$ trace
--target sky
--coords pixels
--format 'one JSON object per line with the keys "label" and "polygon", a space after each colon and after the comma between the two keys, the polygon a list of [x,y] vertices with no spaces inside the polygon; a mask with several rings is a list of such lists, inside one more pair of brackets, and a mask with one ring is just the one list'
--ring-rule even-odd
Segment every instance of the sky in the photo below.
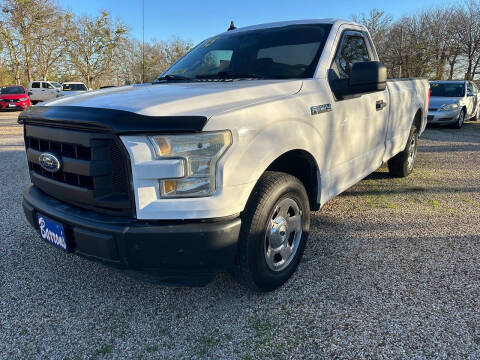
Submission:
{"label": "sky", "polygon": [[[145,14],[145,40],[157,39],[166,41],[174,35],[196,44],[206,38],[225,31],[233,19],[237,27],[276,21],[321,18],[337,18],[350,19],[353,14],[367,13],[374,8],[380,9],[396,18],[406,15],[410,15],[420,10],[427,9],[433,6],[451,4],[455,1],[445,0],[299,0],[211,0],[207,1],[197,0],[179,0],[175,1],[155,0],[144,0]],[[72,10],[76,15],[96,15],[100,9],[108,10],[114,17],[121,20],[129,27],[130,34],[141,41],[142,35],[142,0],[56,0],[61,7]]]}

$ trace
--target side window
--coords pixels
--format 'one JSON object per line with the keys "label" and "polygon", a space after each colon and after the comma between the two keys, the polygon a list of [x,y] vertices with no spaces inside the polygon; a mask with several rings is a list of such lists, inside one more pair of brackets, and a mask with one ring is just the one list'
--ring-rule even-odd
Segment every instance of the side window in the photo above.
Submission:
{"label": "side window", "polygon": [[333,76],[337,79],[348,79],[350,76],[351,69],[354,63],[358,62],[371,61],[364,36],[353,34],[345,34],[341,42],[334,59],[331,68],[334,73],[329,76]]}
{"label": "side window", "polygon": [[40,88],[40,83],[38,82],[33,82],[32,84],[32,88]]}
{"label": "side window", "polygon": [[53,86],[46,82],[42,82],[42,88],[53,89]]}

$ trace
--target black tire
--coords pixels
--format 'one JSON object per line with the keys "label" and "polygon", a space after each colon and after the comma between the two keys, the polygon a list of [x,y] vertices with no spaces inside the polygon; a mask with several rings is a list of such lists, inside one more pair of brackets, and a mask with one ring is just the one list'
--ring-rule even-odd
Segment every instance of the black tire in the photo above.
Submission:
{"label": "black tire", "polygon": [[39,102],[37,101],[36,101],[32,100],[31,103],[33,105],[35,105]]}
{"label": "black tire", "polygon": [[465,121],[466,112],[465,109],[462,109],[460,113],[456,123],[453,126],[453,128],[460,129],[463,125]]}
{"label": "black tire", "polygon": [[[242,214],[242,226],[238,246],[237,265],[236,274],[240,281],[252,289],[258,291],[272,291],[284,284],[294,273],[302,257],[307,240],[310,224],[310,212],[308,196],[302,183],[295,177],[286,173],[267,171],[260,178],[253,191]],[[274,241],[284,242],[274,250],[273,254],[281,247],[296,248],[288,256],[288,261],[279,260],[276,264],[276,258],[268,255]],[[276,211],[290,205],[294,206],[288,208],[287,213],[293,215],[296,210],[295,218],[287,215],[283,227],[283,236],[279,226],[283,217]],[[296,230],[292,238],[292,229],[288,229],[290,220],[301,232]],[[276,237],[270,243],[269,236]],[[272,224],[267,234],[267,225]],[[268,264],[266,258],[271,259]],[[284,255],[277,254],[280,258]],[[283,207],[279,208],[279,203]]]}
{"label": "black tire", "polygon": [[478,107],[477,106],[477,110],[475,114],[470,120],[471,121],[477,121],[478,117],[478,112],[480,111]]}
{"label": "black tire", "polygon": [[391,175],[395,177],[405,177],[409,175],[413,170],[417,152],[418,142],[418,130],[414,124],[411,129],[407,143],[405,149],[401,152],[392,158],[388,162],[388,168]]}

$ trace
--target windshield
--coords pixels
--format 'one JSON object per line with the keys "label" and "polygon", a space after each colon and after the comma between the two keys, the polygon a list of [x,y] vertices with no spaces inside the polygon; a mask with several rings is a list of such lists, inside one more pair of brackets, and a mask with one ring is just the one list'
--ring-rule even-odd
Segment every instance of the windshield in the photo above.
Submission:
{"label": "windshield", "polygon": [[313,77],[316,66],[331,27],[329,24],[305,24],[247,31],[236,33],[227,33],[206,40],[199,44],[163,74],[161,78],[182,80],[220,78],[257,78],[266,79],[279,78],[284,79]]}
{"label": "windshield", "polygon": [[87,89],[85,85],[83,84],[63,84],[63,91],[86,91]]}
{"label": "windshield", "polygon": [[431,92],[431,96],[440,97],[463,97],[465,94],[465,83],[430,83]]}
{"label": "windshield", "polygon": [[50,82],[50,84],[52,84],[55,88],[59,88],[59,90],[62,86],[60,83],[56,82]]}
{"label": "windshield", "polygon": [[21,86],[10,86],[12,87],[7,87],[1,88],[1,94],[25,94],[25,91],[23,87]]}

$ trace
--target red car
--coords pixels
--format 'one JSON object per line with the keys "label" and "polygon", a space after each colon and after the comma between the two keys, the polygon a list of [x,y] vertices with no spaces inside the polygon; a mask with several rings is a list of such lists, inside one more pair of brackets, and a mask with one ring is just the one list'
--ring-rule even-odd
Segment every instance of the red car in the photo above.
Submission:
{"label": "red car", "polygon": [[0,88],[0,110],[11,109],[16,109],[23,110],[31,106],[30,99],[24,87],[16,85],[11,85]]}

